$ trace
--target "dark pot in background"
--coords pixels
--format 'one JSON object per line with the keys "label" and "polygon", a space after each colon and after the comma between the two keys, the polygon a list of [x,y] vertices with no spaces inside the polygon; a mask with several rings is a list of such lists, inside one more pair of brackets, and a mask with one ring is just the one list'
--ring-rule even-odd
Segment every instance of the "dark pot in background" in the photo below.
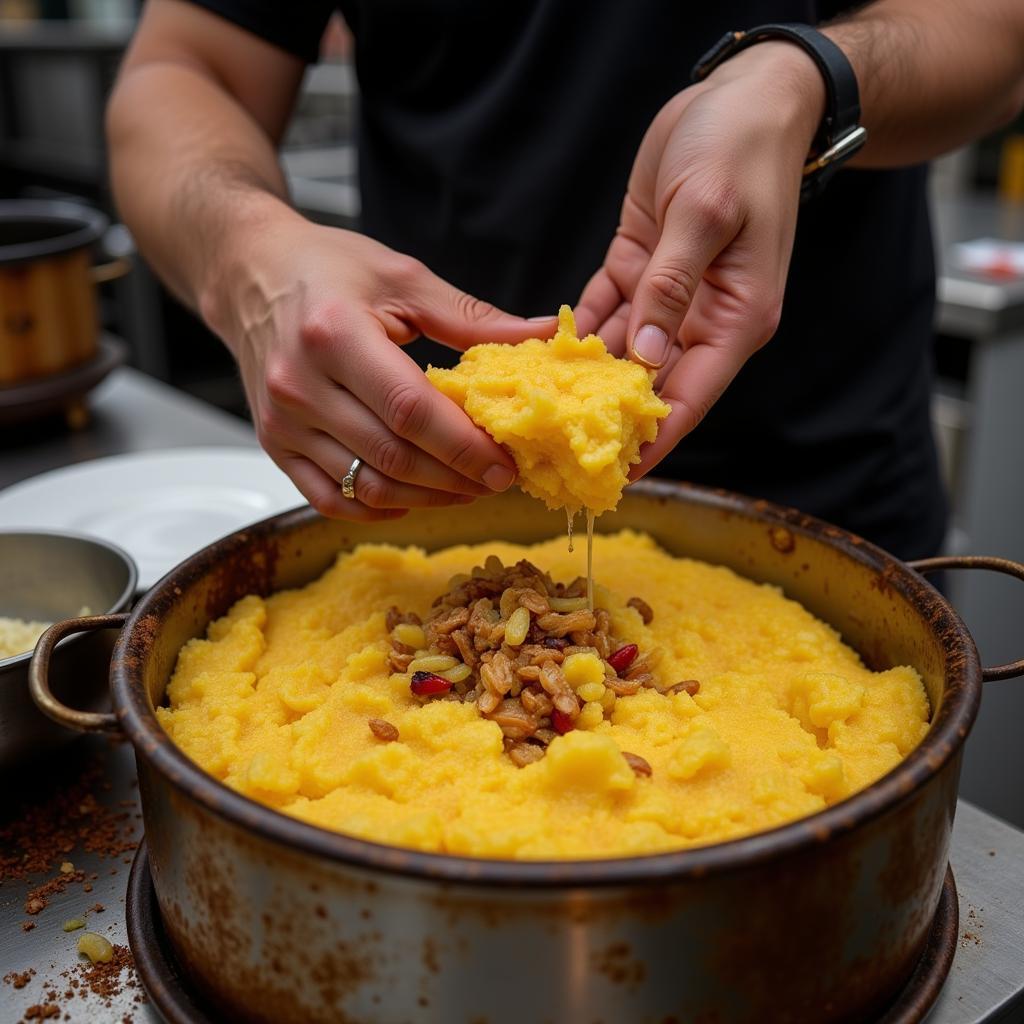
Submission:
{"label": "dark pot in background", "polygon": [[124,259],[94,267],[92,250],[109,226],[105,215],[84,205],[60,201],[0,200],[0,388],[72,369],[97,355],[98,329],[95,284],[118,277],[128,269]]}

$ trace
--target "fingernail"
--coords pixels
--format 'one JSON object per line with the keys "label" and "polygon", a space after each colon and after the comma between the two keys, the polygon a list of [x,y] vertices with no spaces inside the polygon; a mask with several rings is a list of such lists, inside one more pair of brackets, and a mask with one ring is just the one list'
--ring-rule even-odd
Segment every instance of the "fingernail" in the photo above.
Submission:
{"label": "fingernail", "polygon": [[494,491],[503,491],[510,487],[516,477],[514,471],[501,464],[494,464],[482,475],[483,482]]}
{"label": "fingernail", "polygon": [[667,359],[668,353],[668,339],[665,331],[655,325],[645,325],[638,330],[633,340],[632,351],[633,355],[650,368],[656,369],[661,367]]}
{"label": "fingernail", "polygon": [[557,316],[549,314],[547,315],[536,316],[528,318],[528,322],[541,322],[545,321],[556,320]]}

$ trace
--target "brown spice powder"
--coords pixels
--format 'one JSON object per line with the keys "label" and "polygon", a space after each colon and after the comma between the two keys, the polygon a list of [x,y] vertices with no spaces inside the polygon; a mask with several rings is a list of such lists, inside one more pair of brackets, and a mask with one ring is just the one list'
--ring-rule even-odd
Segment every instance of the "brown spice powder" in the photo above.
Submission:
{"label": "brown spice powder", "polygon": [[[80,979],[93,994],[108,1000],[122,992],[125,986],[132,988],[138,987],[134,972],[134,960],[128,947],[124,945],[114,945],[114,956],[108,963],[98,962],[94,964],[85,962],[76,965],[76,970]],[[126,968],[131,972],[126,982],[122,982],[121,974]]]}
{"label": "brown spice powder", "polygon": [[34,1004],[28,1007],[24,1013],[24,1021],[52,1019],[60,1016],[60,1005],[49,1002],[44,1004]]}
{"label": "brown spice powder", "polygon": [[16,989],[24,988],[29,982],[35,973],[34,969],[30,969],[22,972],[10,972],[3,977],[3,983],[11,985]]}
{"label": "brown spice powder", "polygon": [[[94,756],[82,766],[72,781],[56,792],[28,792],[9,818],[0,825],[0,880],[24,880],[33,875],[49,871],[68,859],[66,855],[77,849],[93,852],[102,857],[115,857],[134,850],[132,815],[127,811],[117,811],[100,803],[94,794],[96,790],[110,789],[104,780],[105,762],[101,756]],[[43,900],[72,882],[82,882],[85,876],[80,871],[58,874],[54,886],[46,892],[32,892]]]}

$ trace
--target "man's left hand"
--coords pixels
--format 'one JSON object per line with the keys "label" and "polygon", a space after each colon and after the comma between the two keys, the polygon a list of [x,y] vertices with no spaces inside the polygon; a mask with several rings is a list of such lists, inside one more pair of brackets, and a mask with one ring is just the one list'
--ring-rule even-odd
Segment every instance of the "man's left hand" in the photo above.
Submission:
{"label": "man's left hand", "polygon": [[677,94],[656,116],[641,145],[632,170],[617,232],[602,265],[583,291],[576,311],[581,331],[598,331],[613,352],[658,370],[657,388],[673,409],[631,475],[635,479],[650,471],[705,415],[748,358],[771,338],[777,328],[795,231],[803,166],[824,111],[825,87],[816,65],[801,49],[787,42],[760,42],[721,65],[706,80]]}

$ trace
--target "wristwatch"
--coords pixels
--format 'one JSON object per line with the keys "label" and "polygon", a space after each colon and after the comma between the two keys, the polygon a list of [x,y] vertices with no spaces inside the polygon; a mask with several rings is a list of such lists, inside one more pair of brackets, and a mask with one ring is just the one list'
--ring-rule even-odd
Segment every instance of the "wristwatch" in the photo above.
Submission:
{"label": "wristwatch", "polygon": [[858,83],[852,66],[840,48],[826,36],[807,25],[794,23],[764,25],[745,31],[729,32],[704,54],[694,67],[690,77],[693,82],[701,81],[723,62],[742,50],[763,40],[784,39],[800,46],[817,64],[826,85],[826,111],[809,157],[803,168],[802,201],[818,195],[838,168],[864,145],[868,132],[860,123],[860,107]]}

